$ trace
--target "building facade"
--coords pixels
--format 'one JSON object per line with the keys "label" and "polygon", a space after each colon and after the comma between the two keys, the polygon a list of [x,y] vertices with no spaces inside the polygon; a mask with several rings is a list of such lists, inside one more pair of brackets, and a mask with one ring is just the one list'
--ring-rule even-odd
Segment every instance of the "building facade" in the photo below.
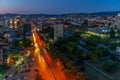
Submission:
{"label": "building facade", "polygon": [[32,28],[31,23],[30,22],[26,22],[25,24],[24,22],[23,29],[23,35],[26,36],[30,36]]}
{"label": "building facade", "polygon": [[118,29],[120,30],[120,12],[116,17],[116,24]]}
{"label": "building facade", "polygon": [[116,53],[119,57],[120,55],[120,47],[116,47]]}
{"label": "building facade", "polygon": [[55,24],[54,27],[54,38],[56,39],[58,37],[63,37],[63,24]]}

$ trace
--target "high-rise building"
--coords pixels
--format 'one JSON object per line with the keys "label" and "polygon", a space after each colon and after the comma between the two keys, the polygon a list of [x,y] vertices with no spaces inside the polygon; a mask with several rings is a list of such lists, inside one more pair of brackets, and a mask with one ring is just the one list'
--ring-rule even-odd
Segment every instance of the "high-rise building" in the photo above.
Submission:
{"label": "high-rise building", "polygon": [[22,18],[19,16],[15,17],[10,18],[9,22],[11,30],[12,29],[16,29],[20,30],[23,24],[22,23]]}
{"label": "high-rise building", "polygon": [[5,27],[9,27],[9,19],[6,19],[5,22]]}
{"label": "high-rise building", "polygon": [[54,27],[54,38],[61,37],[63,37],[63,24],[55,24]]}
{"label": "high-rise building", "polygon": [[11,18],[10,21],[10,28],[13,29],[17,28],[17,21],[15,19]]}
{"label": "high-rise building", "polygon": [[116,24],[118,29],[120,30],[120,12],[116,17]]}
{"label": "high-rise building", "polygon": [[26,22],[25,24],[24,22],[23,29],[23,35],[26,36],[30,36],[31,34],[32,27],[30,22]]}
{"label": "high-rise building", "polygon": [[21,29],[23,25],[23,21],[21,17],[22,16],[18,16],[16,17],[17,27],[19,31]]}

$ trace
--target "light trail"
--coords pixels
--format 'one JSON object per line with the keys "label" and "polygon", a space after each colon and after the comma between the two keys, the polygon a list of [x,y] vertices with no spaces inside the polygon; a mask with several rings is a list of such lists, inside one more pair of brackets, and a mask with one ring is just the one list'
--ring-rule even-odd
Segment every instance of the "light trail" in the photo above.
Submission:
{"label": "light trail", "polygon": [[39,70],[39,74],[46,80],[67,80],[65,76],[58,66],[56,64],[52,59],[48,53],[45,49],[45,43],[40,39],[38,34],[36,33],[38,32],[34,32],[33,35],[34,44],[35,48],[34,55],[36,66],[37,66]]}

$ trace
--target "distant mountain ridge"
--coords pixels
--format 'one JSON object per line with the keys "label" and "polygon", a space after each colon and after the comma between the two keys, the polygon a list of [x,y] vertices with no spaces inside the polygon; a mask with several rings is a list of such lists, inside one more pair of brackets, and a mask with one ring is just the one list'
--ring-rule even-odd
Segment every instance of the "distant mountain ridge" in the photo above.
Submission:
{"label": "distant mountain ridge", "polygon": [[84,15],[113,15],[114,16],[118,14],[119,12],[120,14],[120,11],[111,11],[109,12],[101,12],[89,13],[71,13],[69,14],[73,14]]}
{"label": "distant mountain ridge", "polygon": [[111,11],[107,12],[102,12],[88,13],[75,13],[61,14],[17,14],[15,13],[11,14],[13,13],[4,14],[0,14],[0,16],[19,16],[17,15],[26,16],[38,16],[43,17],[41,16],[48,17],[56,17],[70,15],[102,15],[100,16],[105,15],[110,15],[114,16],[118,14],[119,12],[120,14],[120,11]]}
{"label": "distant mountain ridge", "polygon": [[101,12],[93,13],[91,14],[103,15],[118,15],[116,14],[120,13],[120,11],[112,11],[110,12]]}

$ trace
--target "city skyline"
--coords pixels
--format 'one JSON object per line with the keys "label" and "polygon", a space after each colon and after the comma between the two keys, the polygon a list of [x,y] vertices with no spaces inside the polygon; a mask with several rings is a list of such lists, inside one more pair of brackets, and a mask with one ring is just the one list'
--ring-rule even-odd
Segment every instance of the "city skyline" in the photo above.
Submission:
{"label": "city skyline", "polygon": [[78,1],[69,0],[69,2],[66,0],[0,0],[0,14],[9,13],[13,13],[28,14],[33,14],[37,13],[42,14],[57,14],[72,13],[90,13],[99,12],[114,11],[120,11],[120,0],[91,0],[93,1],[87,0],[76,0]]}
{"label": "city skyline", "polygon": [[120,78],[120,0],[0,0],[0,80],[119,80]]}

